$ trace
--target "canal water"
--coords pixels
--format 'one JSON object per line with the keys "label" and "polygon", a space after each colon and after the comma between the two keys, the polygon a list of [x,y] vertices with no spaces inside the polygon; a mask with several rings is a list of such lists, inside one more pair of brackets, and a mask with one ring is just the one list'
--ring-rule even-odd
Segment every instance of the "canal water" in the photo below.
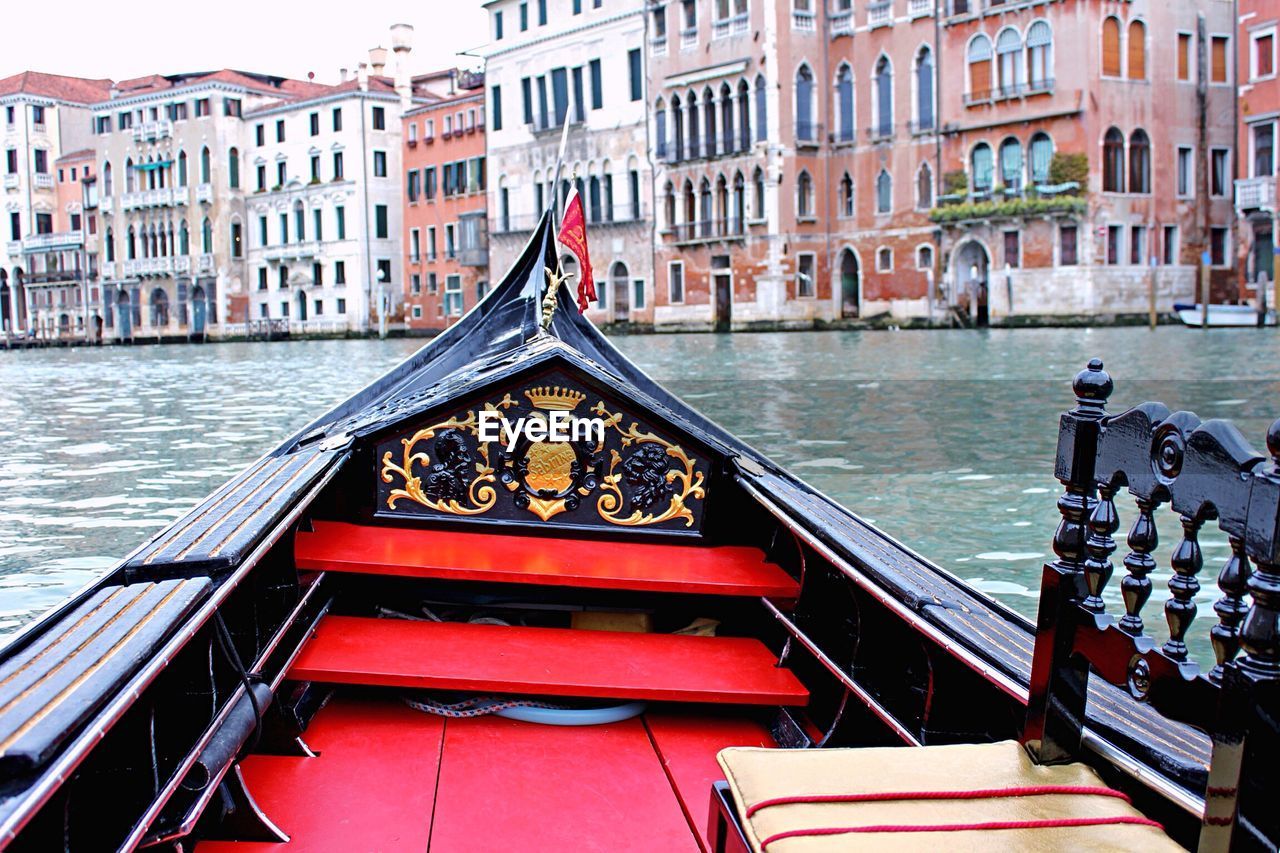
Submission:
{"label": "canal water", "polygon": [[[1103,357],[1116,382],[1112,411],[1151,398],[1210,417],[1232,417],[1259,449],[1271,417],[1280,413],[1280,337],[1267,330],[1194,330],[1166,326],[1153,331],[1140,328],[907,331],[631,336],[614,339],[622,350],[648,372],[725,427],[909,546],[1001,601],[1032,616],[1039,576],[1056,522],[1058,485],[1052,476],[1057,414],[1073,403],[1068,380],[1093,356]],[[0,635],[9,633],[92,579],[299,426],[385,371],[422,343],[412,340],[356,340],[0,352]],[[1208,630],[1216,572],[1228,553],[1222,536],[1206,535],[1198,637]],[[1176,518],[1161,518],[1162,557],[1177,540]],[[1158,623],[1164,586],[1159,575],[1148,624]],[[1131,503],[1121,502],[1122,532],[1132,518]]]}

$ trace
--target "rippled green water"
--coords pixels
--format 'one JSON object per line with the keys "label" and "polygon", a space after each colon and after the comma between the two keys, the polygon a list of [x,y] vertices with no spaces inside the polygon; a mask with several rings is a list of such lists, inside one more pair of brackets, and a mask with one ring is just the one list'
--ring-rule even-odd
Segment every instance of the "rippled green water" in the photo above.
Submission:
{"label": "rippled green water", "polygon": [[[1032,614],[1040,569],[1057,519],[1052,464],[1057,414],[1072,403],[1068,379],[1094,354],[1104,358],[1117,383],[1112,411],[1149,398],[1212,417],[1234,418],[1259,448],[1271,416],[1280,415],[1280,339],[1271,330],[1196,331],[1169,327],[1157,329],[853,332],[623,337],[616,342],[637,363],[721,424],[907,544],[1022,612]],[[394,340],[85,349],[0,353],[0,633],[9,632],[93,578],[305,421],[370,381],[419,346],[418,341]],[[1207,536],[1203,602],[1212,601],[1216,569],[1227,554],[1224,539]],[[1173,516],[1162,520],[1163,552],[1177,540]],[[1198,627],[1206,628],[1212,613],[1203,605]]]}

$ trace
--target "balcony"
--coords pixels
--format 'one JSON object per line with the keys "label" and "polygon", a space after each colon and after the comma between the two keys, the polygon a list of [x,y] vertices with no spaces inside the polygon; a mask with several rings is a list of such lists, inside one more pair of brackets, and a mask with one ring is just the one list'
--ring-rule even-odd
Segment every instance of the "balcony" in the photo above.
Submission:
{"label": "balcony", "polygon": [[168,206],[174,203],[174,191],[168,188],[147,190],[123,194],[121,200],[122,210],[129,210]]}
{"label": "balcony", "polygon": [[99,210],[104,214],[113,214],[114,210],[114,198],[108,195],[103,195],[99,202]]}
{"label": "balcony", "polygon": [[182,186],[172,188],[171,193],[171,203],[175,206],[186,206],[188,202],[190,191],[189,187]]}
{"label": "balcony", "polygon": [[869,140],[874,143],[892,141],[894,137],[894,124],[886,122],[866,129],[866,133]]}
{"label": "balcony", "polygon": [[818,147],[823,134],[823,125],[814,122],[805,120],[796,120],[795,125],[795,143],[797,147]]}
{"label": "balcony", "polygon": [[111,261],[101,263],[100,270],[101,277],[105,280],[116,278],[116,263]]}
{"label": "balcony", "polygon": [[846,11],[834,12],[829,15],[831,34],[832,39],[842,36],[851,36],[853,33],[853,17],[851,9]]}
{"label": "balcony", "polygon": [[123,277],[128,278],[150,276],[165,276],[173,273],[173,258],[169,257],[152,257],[124,261],[122,265]]}
{"label": "balcony", "polygon": [[132,127],[132,134],[135,142],[160,140],[170,138],[173,132],[173,124],[171,120],[166,119],[155,121],[151,121]]}
{"label": "balcony", "polygon": [[54,187],[54,179],[52,173],[36,173],[34,176],[33,185],[36,190],[52,190]]}
{"label": "balcony", "polygon": [[82,230],[41,234],[27,236],[21,241],[22,251],[26,254],[31,254],[54,251],[73,250],[81,248],[85,242]]}
{"label": "balcony", "polygon": [[14,241],[8,241],[5,245],[6,253],[11,259],[19,256],[22,252],[22,240],[16,240]]}
{"label": "balcony", "polygon": [[745,34],[749,28],[749,21],[747,13],[741,13],[728,18],[713,21],[712,34],[712,39],[720,39],[732,36]]}
{"label": "balcony", "polygon": [[267,247],[263,253],[268,261],[297,260],[315,257],[320,251],[320,243],[316,241],[304,241]]}
{"label": "balcony", "polygon": [[215,270],[215,260],[213,254],[200,254],[197,259],[197,272],[200,274],[213,274]]}
{"label": "balcony", "polygon": [[695,49],[698,43],[698,34],[696,26],[685,29],[681,31],[681,50],[687,50]]}
{"label": "balcony", "polygon": [[176,274],[181,274],[185,275],[190,273],[191,269],[191,258],[188,256],[179,256],[173,258],[173,272]]}
{"label": "balcony", "polygon": [[486,247],[469,247],[461,248],[457,253],[457,259],[460,264],[466,266],[484,267],[488,265],[488,251]]}
{"label": "balcony", "polygon": [[712,219],[693,222],[678,223],[669,230],[677,245],[726,240],[740,240],[744,238],[744,222],[739,219]]}
{"label": "balcony", "polygon": [[23,279],[23,283],[28,286],[52,286],[74,284],[83,280],[83,275],[80,269],[70,270],[52,270],[32,272],[27,274]]}
{"label": "balcony", "polygon": [[47,134],[47,125],[42,122],[36,122],[32,124],[32,132],[38,134]]}
{"label": "balcony", "polygon": [[655,56],[665,56],[667,52],[667,38],[664,34],[663,36],[656,36],[650,39],[650,46],[651,54]]}
{"label": "balcony", "polygon": [[1236,208],[1241,211],[1257,209],[1276,210],[1276,179],[1273,175],[1235,180]]}
{"label": "balcony", "polygon": [[892,7],[892,2],[883,2],[867,6],[868,22],[870,28],[874,28],[886,26],[890,26],[893,22]]}
{"label": "balcony", "polygon": [[201,183],[196,186],[196,199],[197,203],[208,204],[212,202],[212,185],[209,183]]}
{"label": "balcony", "polygon": [[18,189],[19,185],[19,175],[15,173],[4,174],[4,189]]}
{"label": "balcony", "polygon": [[934,0],[908,0],[908,16],[912,19],[931,16],[934,10]]}
{"label": "balcony", "polygon": [[808,11],[794,10],[792,16],[792,25],[794,30],[806,32],[813,32],[816,30],[815,17],[814,12]]}

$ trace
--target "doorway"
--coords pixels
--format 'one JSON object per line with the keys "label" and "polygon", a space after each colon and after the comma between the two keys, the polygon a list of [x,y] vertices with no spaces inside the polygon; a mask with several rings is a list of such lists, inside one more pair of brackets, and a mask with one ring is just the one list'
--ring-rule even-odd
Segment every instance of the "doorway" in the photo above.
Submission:
{"label": "doorway", "polygon": [[613,322],[621,323],[630,321],[629,278],[629,272],[625,263],[618,261],[613,264],[610,271],[610,290],[613,303]]}
{"label": "doorway", "polygon": [[732,319],[732,286],[733,282],[730,257],[726,255],[716,255],[711,258],[712,274],[712,285],[714,297],[714,310],[713,331],[718,332],[730,332]]}
{"label": "doorway", "polygon": [[989,259],[985,248],[977,240],[969,240],[964,243],[954,252],[951,266],[954,288],[953,301],[966,306],[976,326],[983,327],[989,325],[988,286]]}
{"label": "doorway", "polygon": [[1268,282],[1275,282],[1274,257],[1274,242],[1271,222],[1267,221],[1262,227],[1255,228],[1254,237],[1254,254],[1253,265],[1255,283],[1262,275],[1266,276]]}
{"label": "doorway", "polygon": [[301,288],[296,292],[295,299],[297,306],[297,319],[304,322],[308,319],[308,308],[306,294]]}
{"label": "doorway", "polygon": [[205,332],[206,318],[206,298],[205,291],[201,285],[197,284],[193,289],[191,295],[192,321],[191,332],[193,336],[203,336]]}
{"label": "doorway", "polygon": [[842,251],[839,264],[840,274],[841,314],[843,318],[855,318],[859,316],[860,296],[860,275],[858,261],[851,249],[847,248]]}
{"label": "doorway", "polygon": [[127,291],[122,288],[117,292],[116,300],[119,336],[121,340],[130,340],[132,336],[133,319],[129,295]]}

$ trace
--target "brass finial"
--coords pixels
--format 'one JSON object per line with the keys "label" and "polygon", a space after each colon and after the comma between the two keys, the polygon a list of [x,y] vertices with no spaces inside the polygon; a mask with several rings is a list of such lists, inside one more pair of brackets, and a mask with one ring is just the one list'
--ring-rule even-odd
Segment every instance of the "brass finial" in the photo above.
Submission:
{"label": "brass finial", "polygon": [[549,329],[557,302],[557,292],[560,286],[574,277],[573,273],[560,274],[558,262],[556,271],[545,267],[548,283],[542,306],[542,329]]}

